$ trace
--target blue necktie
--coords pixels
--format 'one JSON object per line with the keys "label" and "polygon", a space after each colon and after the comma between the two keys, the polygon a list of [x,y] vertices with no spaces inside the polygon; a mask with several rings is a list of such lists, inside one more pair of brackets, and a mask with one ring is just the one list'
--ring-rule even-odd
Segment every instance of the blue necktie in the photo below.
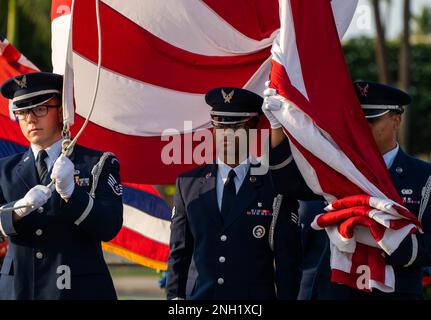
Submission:
{"label": "blue necktie", "polygon": [[236,190],[235,186],[234,179],[236,175],[235,170],[231,169],[228,175],[228,177],[224,185],[223,195],[222,202],[221,211],[221,215],[225,221],[233,205],[236,195]]}
{"label": "blue necktie", "polygon": [[44,185],[46,185],[49,183],[48,168],[45,160],[48,156],[47,152],[45,150],[41,150],[40,152],[39,150],[38,156],[36,160],[36,167],[39,179],[39,182]]}

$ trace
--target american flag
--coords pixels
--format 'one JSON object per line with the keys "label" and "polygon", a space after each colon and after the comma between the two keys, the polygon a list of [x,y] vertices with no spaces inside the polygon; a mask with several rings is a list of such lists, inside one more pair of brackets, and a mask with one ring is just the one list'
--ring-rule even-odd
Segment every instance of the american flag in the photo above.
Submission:
{"label": "american flag", "polygon": [[[190,137],[190,132],[205,130],[210,126],[209,106],[205,104],[204,95],[209,89],[219,86],[244,87],[261,95],[270,70],[270,48],[279,27],[278,0],[195,0],[135,0],[121,1],[99,0],[99,9],[101,32],[101,53],[102,65],[99,87],[94,111],[90,123],[80,141],[82,145],[114,151],[122,164],[122,176],[126,181],[159,184],[173,183],[178,174],[197,165],[192,159],[188,159],[188,154],[181,154],[181,164],[166,164],[161,160],[162,149],[170,142],[160,139],[165,129],[175,129],[181,138]],[[78,130],[88,112],[95,85],[98,56],[98,38],[95,1],[75,0],[73,6],[71,47],[69,53],[70,69],[73,73],[73,86],[76,109],[74,130]],[[191,121],[190,130],[184,128],[184,121]]]}

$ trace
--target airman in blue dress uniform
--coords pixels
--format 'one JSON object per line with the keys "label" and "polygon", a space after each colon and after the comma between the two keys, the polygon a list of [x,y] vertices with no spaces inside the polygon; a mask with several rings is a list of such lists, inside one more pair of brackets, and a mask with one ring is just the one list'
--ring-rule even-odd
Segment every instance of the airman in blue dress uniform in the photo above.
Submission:
{"label": "airman in blue dress uniform", "polygon": [[[300,244],[297,211],[297,201],[277,194],[274,190],[270,174],[266,173],[261,175],[253,173],[254,164],[248,158],[249,154],[240,154],[236,139],[234,144],[224,140],[229,128],[235,133],[242,129],[248,134],[249,130],[257,127],[261,112],[262,98],[252,92],[238,88],[224,87],[210,90],[206,95],[206,102],[212,107],[211,116],[217,148],[217,163],[207,164],[180,175],[177,179],[171,228],[170,255],[168,260],[167,295],[168,299],[268,299],[296,299],[300,277]],[[195,280],[190,290],[190,294],[186,297],[187,282],[190,278],[189,271],[192,259],[194,263]],[[234,161],[229,162],[228,154],[234,155]]]}
{"label": "airman in blue dress uniform", "polygon": [[[1,87],[1,94],[13,102],[12,111],[19,122],[23,134],[30,143],[28,151],[4,158],[0,160],[0,203],[2,210],[0,220],[0,233],[9,240],[9,247],[0,272],[0,299],[116,299],[116,294],[110,274],[103,257],[100,241],[109,241],[117,234],[122,225],[122,191],[119,174],[119,162],[114,155],[76,146],[70,158],[60,154],[62,150],[62,117],[61,106],[62,76],[50,73],[38,72],[15,77],[8,80]],[[52,189],[47,186],[51,179],[55,182]]]}
{"label": "airman in blue dress uniform", "polygon": [[[306,254],[305,260],[310,260],[309,267],[304,273],[310,273],[309,277],[303,279],[301,285],[300,298],[305,299],[422,299],[423,294],[422,285],[422,276],[424,267],[431,265],[431,201],[429,201],[431,190],[431,164],[412,157],[405,153],[398,144],[396,136],[405,106],[411,104],[411,97],[406,93],[396,88],[390,86],[368,81],[355,81],[354,85],[357,95],[378,147],[385,161],[395,187],[403,201],[403,205],[416,215],[422,223],[424,234],[416,234],[406,238],[392,256],[387,256],[387,262],[394,267],[395,275],[395,293],[383,293],[376,289],[371,293],[364,293],[339,284],[330,283],[329,247],[327,238],[324,232],[326,246],[322,246],[322,239],[312,234],[320,231],[309,230],[307,240],[310,250]],[[303,203],[303,220],[311,220],[306,218],[322,212],[323,204]],[[320,242],[319,246],[315,244],[317,238]],[[304,225],[304,228],[311,229],[309,225]]]}

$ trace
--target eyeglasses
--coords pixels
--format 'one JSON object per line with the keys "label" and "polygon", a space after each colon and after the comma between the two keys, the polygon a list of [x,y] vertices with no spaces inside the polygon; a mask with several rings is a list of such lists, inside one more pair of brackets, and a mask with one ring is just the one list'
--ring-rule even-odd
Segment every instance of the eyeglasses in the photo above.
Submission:
{"label": "eyeglasses", "polygon": [[57,108],[61,106],[59,105],[40,105],[33,108],[22,110],[17,110],[13,112],[17,119],[23,121],[21,120],[25,120],[30,112],[37,118],[41,118],[47,115],[49,107],[50,108]]}

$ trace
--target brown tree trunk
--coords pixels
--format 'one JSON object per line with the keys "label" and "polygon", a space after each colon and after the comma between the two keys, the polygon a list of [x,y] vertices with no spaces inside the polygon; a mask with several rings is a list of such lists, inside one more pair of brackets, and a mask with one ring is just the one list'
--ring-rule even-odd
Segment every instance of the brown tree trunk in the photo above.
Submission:
{"label": "brown tree trunk", "polygon": [[375,47],[376,53],[376,58],[378,69],[378,74],[379,82],[384,83],[389,83],[389,77],[387,55],[387,50],[385,40],[385,31],[381,19],[381,13],[379,5],[379,0],[372,0],[372,4],[374,13],[374,18],[376,30],[376,43]]}
{"label": "brown tree trunk", "polygon": [[[404,90],[408,92],[410,84],[410,79],[409,75],[410,71],[410,25],[411,15],[410,4],[410,0],[404,0],[403,19],[403,32],[401,38],[400,44],[399,59],[399,71],[398,80],[400,89]],[[399,142],[402,147],[408,152],[409,146],[409,126],[410,116],[409,107],[407,107],[403,116],[403,119],[399,133]]]}

